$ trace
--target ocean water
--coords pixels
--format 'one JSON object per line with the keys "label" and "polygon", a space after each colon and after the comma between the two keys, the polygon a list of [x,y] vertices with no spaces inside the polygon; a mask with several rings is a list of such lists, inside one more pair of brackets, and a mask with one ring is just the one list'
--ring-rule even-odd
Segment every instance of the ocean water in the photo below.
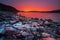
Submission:
{"label": "ocean water", "polygon": [[18,14],[20,14],[27,17],[39,18],[46,19],[51,19],[55,21],[60,22],[60,13],[44,13],[32,12],[21,12]]}

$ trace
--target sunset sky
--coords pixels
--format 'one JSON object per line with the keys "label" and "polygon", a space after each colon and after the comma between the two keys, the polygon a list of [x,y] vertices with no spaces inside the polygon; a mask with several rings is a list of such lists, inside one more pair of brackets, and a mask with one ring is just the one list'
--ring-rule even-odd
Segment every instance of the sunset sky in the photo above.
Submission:
{"label": "sunset sky", "polygon": [[58,4],[60,4],[60,0],[0,0],[0,3],[2,3],[13,6],[14,7],[19,10],[26,11],[34,11],[32,10],[37,11],[46,11],[53,10],[60,9],[60,5]]}

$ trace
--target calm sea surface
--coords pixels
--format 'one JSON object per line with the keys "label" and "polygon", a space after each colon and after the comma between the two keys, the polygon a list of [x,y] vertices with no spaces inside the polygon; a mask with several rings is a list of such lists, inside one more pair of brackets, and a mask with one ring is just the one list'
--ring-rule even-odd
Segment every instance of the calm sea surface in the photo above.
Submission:
{"label": "calm sea surface", "polygon": [[44,13],[32,12],[20,12],[21,15],[28,17],[34,17],[35,19],[35,17],[39,18],[48,19],[52,19],[52,20],[60,22],[60,13]]}

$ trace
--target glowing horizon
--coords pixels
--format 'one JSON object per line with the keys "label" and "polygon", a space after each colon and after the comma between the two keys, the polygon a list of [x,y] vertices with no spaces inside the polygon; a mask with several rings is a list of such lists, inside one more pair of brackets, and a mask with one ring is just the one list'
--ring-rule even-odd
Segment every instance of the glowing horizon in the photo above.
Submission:
{"label": "glowing horizon", "polygon": [[29,5],[25,6],[20,6],[22,7],[18,6],[15,8],[22,11],[50,11],[60,9],[60,8],[51,8],[53,7],[50,8],[46,7],[48,8],[42,7],[35,6],[37,7],[33,6],[27,6]]}

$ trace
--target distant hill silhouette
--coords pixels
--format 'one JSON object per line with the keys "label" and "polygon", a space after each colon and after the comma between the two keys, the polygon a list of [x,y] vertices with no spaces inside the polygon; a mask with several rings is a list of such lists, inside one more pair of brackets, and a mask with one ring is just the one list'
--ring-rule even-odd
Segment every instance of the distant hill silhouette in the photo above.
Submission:
{"label": "distant hill silhouette", "polygon": [[[60,10],[52,10],[50,11],[27,11],[30,12],[34,12],[45,13],[60,13]],[[22,12],[26,12],[24,11],[19,11]]]}
{"label": "distant hill silhouette", "polygon": [[0,11],[4,11],[13,12],[17,12],[19,11],[15,8],[11,6],[0,3]]}
{"label": "distant hill silhouette", "polygon": [[60,13],[60,10],[52,10],[54,11],[50,11],[53,13]]}
{"label": "distant hill silhouette", "polygon": [[42,13],[60,13],[60,10],[53,10],[51,11],[39,11]]}

